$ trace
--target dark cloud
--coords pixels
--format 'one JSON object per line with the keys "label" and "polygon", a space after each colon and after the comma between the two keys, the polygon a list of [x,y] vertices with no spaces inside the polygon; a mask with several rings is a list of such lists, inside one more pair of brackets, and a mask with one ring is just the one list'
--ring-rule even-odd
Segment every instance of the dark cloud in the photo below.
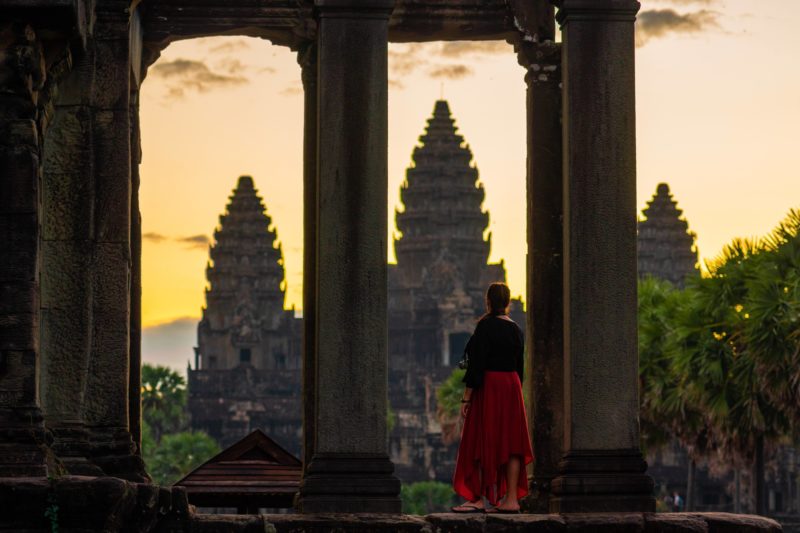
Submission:
{"label": "dark cloud", "polygon": [[211,52],[220,53],[227,53],[235,51],[238,51],[250,48],[250,44],[244,39],[237,39],[235,40],[228,40],[225,42],[215,46],[210,49]]}
{"label": "dark cloud", "polygon": [[467,55],[486,55],[506,53],[510,53],[514,51],[509,44],[504,41],[456,41],[442,43],[440,50],[440,55],[451,58],[456,57],[461,57]]}
{"label": "dark cloud", "polygon": [[455,80],[467,77],[473,74],[473,70],[469,66],[460,64],[437,66],[428,70],[428,74],[431,78],[438,79],[444,79]]}
{"label": "dark cloud", "polygon": [[168,96],[174,98],[183,97],[187,88],[200,92],[206,92],[210,90],[245,84],[249,82],[244,76],[238,75],[221,74],[210,70],[204,62],[186,59],[178,59],[163,63],[157,63],[152,69],[154,75],[167,80]]}
{"label": "dark cloud", "polygon": [[142,239],[156,243],[161,242],[169,238],[161,234],[152,232],[142,234]]}
{"label": "dark cloud", "polygon": [[210,238],[205,235],[200,234],[196,235],[176,238],[176,241],[186,245],[191,248],[206,248],[210,242]]}
{"label": "dark cloud", "polygon": [[429,64],[424,49],[424,45],[417,43],[411,43],[409,44],[399,45],[390,50],[388,56],[390,72],[397,76],[404,76],[412,73],[420,67]]}
{"label": "dark cloud", "polygon": [[232,75],[241,73],[249,69],[247,66],[237,59],[228,57],[226,57],[219,61],[217,64],[219,68],[226,71],[227,73]]}
{"label": "dark cloud", "polygon": [[637,21],[637,45],[642,46],[652,39],[663,37],[670,34],[693,34],[719,28],[719,13],[708,10],[701,10],[682,14],[670,9],[645,10],[639,14]]}

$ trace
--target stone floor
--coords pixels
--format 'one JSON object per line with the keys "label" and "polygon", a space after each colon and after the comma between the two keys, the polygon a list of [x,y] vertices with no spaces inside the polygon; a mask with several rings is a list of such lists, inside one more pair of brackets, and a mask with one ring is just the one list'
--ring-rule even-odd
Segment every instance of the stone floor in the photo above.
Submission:
{"label": "stone floor", "polygon": [[114,478],[92,478],[76,476],[67,476],[54,479],[38,478],[0,478],[0,530],[25,533],[58,531],[62,533],[114,532],[195,533],[379,533],[387,532],[410,533],[534,532],[595,533],[613,532],[628,533],[769,533],[782,531],[777,522],[763,517],[717,513],[527,515],[502,516],[480,515],[435,514],[424,517],[400,515],[254,515],[248,516],[199,514],[188,504],[184,490],[128,482]]}

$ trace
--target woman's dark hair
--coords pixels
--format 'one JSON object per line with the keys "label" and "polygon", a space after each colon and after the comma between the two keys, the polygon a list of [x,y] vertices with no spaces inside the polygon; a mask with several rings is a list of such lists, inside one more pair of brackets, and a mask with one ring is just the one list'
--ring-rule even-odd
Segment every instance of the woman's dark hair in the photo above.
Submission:
{"label": "woman's dark hair", "polygon": [[507,314],[510,303],[510,290],[507,284],[502,282],[495,282],[490,284],[486,292],[487,312],[482,318]]}

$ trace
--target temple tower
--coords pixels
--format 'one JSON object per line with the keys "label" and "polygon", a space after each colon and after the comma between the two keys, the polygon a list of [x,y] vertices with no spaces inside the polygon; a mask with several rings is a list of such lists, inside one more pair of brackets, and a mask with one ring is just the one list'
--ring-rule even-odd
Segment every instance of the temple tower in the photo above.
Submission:
{"label": "temple tower", "polygon": [[210,261],[207,268],[206,306],[198,328],[197,369],[228,369],[246,363],[258,369],[281,369],[298,367],[299,361],[290,355],[298,351],[291,344],[295,341],[287,333],[293,319],[292,312],[284,310],[285,287],[282,252],[275,229],[271,228],[271,220],[250,176],[241,176],[232,195],[225,214],[220,216],[220,225],[214,234],[215,243],[210,250]]}
{"label": "temple tower", "polygon": [[427,122],[427,127],[412,155],[413,164],[407,171],[400,193],[405,210],[396,212],[397,227],[402,236],[394,241],[398,265],[390,267],[389,278],[390,341],[390,366],[418,365],[428,369],[452,365],[461,358],[464,344],[474,328],[475,320],[484,310],[484,292],[491,281],[504,281],[506,277],[503,263],[487,264],[491,246],[491,236],[483,238],[489,222],[489,214],[481,208],[485,193],[470,148],[458,132],[447,101],[440,100],[435,103],[433,115]]}
{"label": "temple tower", "polygon": [[681,216],[682,210],[677,208],[677,203],[672,196],[668,184],[662,183],[658,185],[656,193],[648,203],[648,207],[642,212],[645,218],[638,223],[638,271],[640,277],[651,276],[668,281],[682,287],[686,278],[698,274],[698,257],[695,241],[696,235],[688,229],[688,222]]}

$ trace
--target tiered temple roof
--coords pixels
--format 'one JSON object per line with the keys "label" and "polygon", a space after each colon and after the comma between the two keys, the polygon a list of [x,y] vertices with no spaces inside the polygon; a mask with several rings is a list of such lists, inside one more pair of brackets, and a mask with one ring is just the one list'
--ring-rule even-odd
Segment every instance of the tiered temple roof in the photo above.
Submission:
{"label": "tiered temple roof", "polygon": [[433,116],[429,119],[425,133],[419,138],[421,145],[416,147],[412,155],[413,165],[407,171],[406,180],[401,189],[401,200],[406,209],[396,214],[397,227],[403,236],[394,242],[398,264],[406,280],[419,279],[422,269],[431,265],[445,252],[457,253],[463,265],[476,265],[466,272],[468,285],[477,282],[478,269],[486,266],[490,250],[490,240],[485,240],[483,236],[489,222],[489,215],[481,207],[485,195],[483,186],[478,181],[478,169],[472,164],[472,152],[458,133],[447,102],[439,99],[435,104]]}
{"label": "tiered temple roof", "polygon": [[678,286],[683,286],[686,277],[698,274],[698,256],[695,244],[695,234],[689,231],[687,221],[681,217],[682,210],[678,208],[667,183],[660,183],[657,188],[657,192],[648,203],[648,207],[643,211],[644,219],[638,223],[638,261],[640,277],[651,276],[668,281]]}

